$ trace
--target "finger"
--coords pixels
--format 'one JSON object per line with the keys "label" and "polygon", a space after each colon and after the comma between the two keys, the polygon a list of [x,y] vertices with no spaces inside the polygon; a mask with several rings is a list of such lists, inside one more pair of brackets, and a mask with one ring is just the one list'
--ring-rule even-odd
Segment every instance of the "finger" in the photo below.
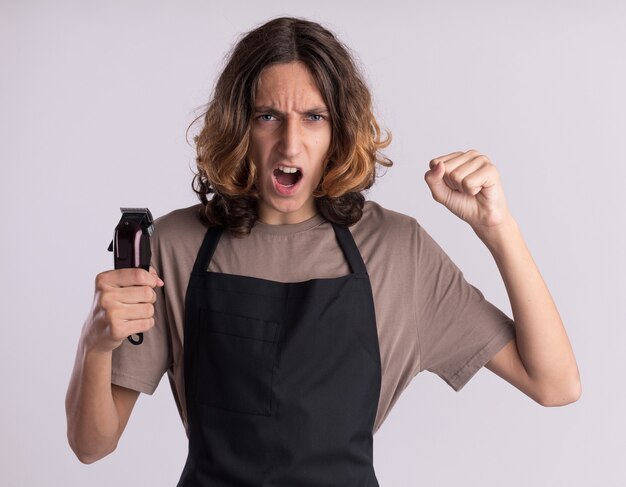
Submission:
{"label": "finger", "polygon": [[123,340],[128,336],[149,331],[155,324],[154,318],[144,318],[146,319],[129,320],[118,324],[112,328],[112,338],[116,340]]}
{"label": "finger", "polygon": [[455,169],[459,166],[476,157],[481,156],[486,158],[487,157],[476,150],[472,149],[468,151],[456,153],[456,155],[447,159],[445,162],[446,171],[448,172]]}
{"label": "finger", "polygon": [[444,163],[455,157],[460,155],[464,153],[462,152],[456,151],[458,152],[453,152],[449,154],[440,156],[430,161],[429,164],[430,169],[431,169],[439,162],[444,162]]}
{"label": "finger", "polygon": [[142,303],[146,303],[152,305],[156,302],[157,298],[156,292],[149,286],[129,286],[125,287],[109,287],[101,291],[99,302],[100,307],[108,312],[118,309],[126,305],[133,305]]}
{"label": "finger", "polygon": [[154,318],[147,318],[149,319],[132,320],[128,321],[127,324],[128,336],[149,331],[150,329],[154,327],[155,323]]}
{"label": "finger", "polygon": [[477,157],[481,157],[488,161],[488,158],[477,151],[473,149],[466,152],[461,152],[445,161],[445,173],[443,177],[445,183],[451,188],[456,191],[462,192],[463,190],[462,186],[456,183],[449,177],[450,173],[462,165],[466,164],[469,161]]}
{"label": "finger", "polygon": [[146,303],[150,303],[152,304],[156,302],[157,296],[153,288],[149,286],[130,286],[128,287],[120,288],[115,291],[116,295],[115,296],[118,302],[126,304]]}
{"label": "finger", "polygon": [[438,202],[444,204],[449,199],[452,189],[446,185],[447,184],[443,181],[444,167],[444,163],[440,162],[436,166],[425,173],[424,178],[431,191],[433,198]]}
{"label": "finger", "polygon": [[157,270],[152,266],[151,265],[149,269],[150,274],[154,275],[158,280],[158,286],[161,287],[164,285],[164,281],[162,280],[158,274]]}
{"label": "finger", "polygon": [[126,268],[124,269],[118,269],[109,271],[99,274],[96,280],[97,285],[112,287],[143,286],[147,286],[154,287],[158,286],[160,278],[140,268]]}
{"label": "finger", "polygon": [[496,167],[490,163],[486,163],[477,170],[473,172],[464,178],[463,183],[464,190],[470,194],[475,195],[480,192],[483,188],[487,188],[497,184],[499,176]]}
{"label": "finger", "polygon": [[110,323],[118,323],[130,320],[146,319],[154,317],[154,308],[152,304],[146,303],[139,303],[137,304],[122,304],[109,312],[108,316]]}
{"label": "finger", "polygon": [[490,163],[487,157],[480,155],[458,166],[447,173],[446,178],[448,184],[458,191],[465,192],[464,181],[468,176],[479,169],[483,166]]}

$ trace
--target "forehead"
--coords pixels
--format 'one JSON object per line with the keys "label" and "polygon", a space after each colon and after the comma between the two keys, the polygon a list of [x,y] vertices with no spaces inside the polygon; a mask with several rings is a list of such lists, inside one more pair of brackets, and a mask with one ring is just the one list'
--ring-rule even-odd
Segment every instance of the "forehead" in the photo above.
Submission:
{"label": "forehead", "polygon": [[285,108],[290,106],[311,105],[324,105],[324,100],[309,69],[303,63],[296,61],[295,62],[272,65],[262,71],[257,85],[255,97],[257,105],[268,105]]}

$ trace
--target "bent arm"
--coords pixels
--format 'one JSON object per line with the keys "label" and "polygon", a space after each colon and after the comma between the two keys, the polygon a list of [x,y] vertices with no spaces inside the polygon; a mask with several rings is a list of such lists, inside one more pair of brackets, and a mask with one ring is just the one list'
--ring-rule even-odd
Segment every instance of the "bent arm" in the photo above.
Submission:
{"label": "bent arm", "polygon": [[474,230],[492,253],[503,279],[511,305],[515,323],[516,337],[487,363],[486,367],[518,388],[544,406],[560,406],[576,401],[581,395],[580,377],[575,357],[556,306],[524,241],[518,225],[511,216],[504,223],[488,230]]}
{"label": "bent arm", "polygon": [[81,462],[92,463],[112,452],[115,448],[128,420],[138,396],[138,392],[111,384],[112,353],[130,334],[147,332],[154,326],[153,305],[157,298],[153,287],[164,285],[153,269],[148,272],[141,268],[111,270],[96,276],[96,286],[93,306],[83,327],[72,374],[66,397],[67,433],[69,444]]}
{"label": "bent arm", "polygon": [[67,420],[67,435],[69,444],[80,461],[84,463],[93,463],[114,451],[125,428],[138,396],[139,392],[111,384],[111,362],[112,352],[89,351],[84,344],[79,344],[76,359],[65,401]]}
{"label": "bent arm", "polygon": [[498,171],[489,158],[475,150],[464,152],[455,152],[430,160],[430,168],[424,176],[435,200],[447,207],[451,212],[468,223],[492,253],[505,284],[515,321],[516,337],[494,356],[485,366],[543,405],[562,405],[577,400],[581,393],[580,378],[575,358],[557,309],[523,239],[517,223],[509,212]]}

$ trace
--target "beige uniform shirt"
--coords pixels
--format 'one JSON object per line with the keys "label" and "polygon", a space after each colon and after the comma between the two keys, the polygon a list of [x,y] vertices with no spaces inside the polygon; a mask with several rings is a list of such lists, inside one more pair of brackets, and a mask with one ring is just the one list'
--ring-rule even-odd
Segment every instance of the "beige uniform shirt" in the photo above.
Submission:
{"label": "beige uniform shirt", "polygon": [[[401,394],[415,375],[424,370],[435,373],[457,391],[515,335],[513,320],[485,299],[481,292],[466,281],[458,268],[414,218],[386,209],[374,202],[366,201],[362,219],[349,228],[366,265],[372,287],[382,367],[382,382],[374,433],[378,429]],[[133,346],[126,340],[113,354],[112,383],[152,395],[166,371],[183,423],[187,427],[183,367],[183,329],[185,297],[189,276],[207,228],[199,218],[200,204],[191,207],[174,211],[158,219],[152,239],[153,264],[166,285],[157,291],[155,310],[156,326],[146,334],[142,346]],[[350,272],[331,225],[319,214],[307,220],[294,225],[273,225],[257,222],[249,235],[243,238],[234,237],[227,231],[223,232],[209,267],[209,271],[248,276],[283,282],[297,282],[311,279],[340,277]]]}

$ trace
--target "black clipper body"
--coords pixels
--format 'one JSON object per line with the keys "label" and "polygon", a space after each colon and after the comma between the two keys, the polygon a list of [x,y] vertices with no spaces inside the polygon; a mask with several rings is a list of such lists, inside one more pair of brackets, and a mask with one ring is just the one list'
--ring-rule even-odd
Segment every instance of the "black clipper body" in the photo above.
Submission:
{"label": "black clipper body", "polygon": [[[150,237],[153,231],[153,218],[148,208],[121,208],[122,216],[115,230],[113,240],[109,246],[108,250],[114,253],[114,269],[129,268],[134,268],[138,267],[148,271],[150,266],[151,256]],[[133,345],[140,345],[143,341],[143,333],[127,337]]]}

